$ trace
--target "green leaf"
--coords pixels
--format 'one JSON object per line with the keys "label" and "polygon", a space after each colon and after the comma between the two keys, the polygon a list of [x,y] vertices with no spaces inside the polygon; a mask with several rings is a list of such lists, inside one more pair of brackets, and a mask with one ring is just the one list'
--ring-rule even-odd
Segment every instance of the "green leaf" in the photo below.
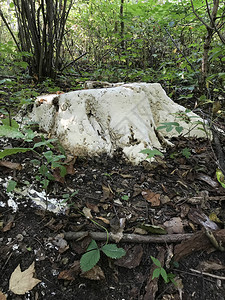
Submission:
{"label": "green leaf", "polygon": [[144,149],[139,152],[145,154],[149,155],[147,157],[147,158],[151,158],[155,156],[156,155],[158,155],[163,156],[163,155],[160,151],[156,149],[151,149],[153,150],[149,149]]}
{"label": "green leaf", "polygon": [[150,256],[153,262],[157,267],[161,268],[161,264],[159,260],[156,258],[152,256]]}
{"label": "green leaf", "polygon": [[162,227],[150,224],[144,223],[143,223],[139,225],[139,227],[145,230],[150,233],[155,234],[167,234],[167,231]]}
{"label": "green leaf", "polygon": [[182,151],[182,155],[186,157],[187,158],[189,158],[191,155],[190,149],[188,148],[184,148]]}
{"label": "green leaf", "polygon": [[22,138],[23,140],[24,136],[18,129],[19,128],[15,128],[8,125],[3,125],[1,126],[0,127],[0,136],[5,136],[11,138]]}
{"label": "green leaf", "polygon": [[63,166],[59,166],[60,170],[60,175],[61,177],[65,177],[67,175],[67,171],[66,167]]}
{"label": "green leaf", "polygon": [[183,127],[182,126],[178,126],[176,128],[175,126],[175,130],[180,134],[183,130]]}
{"label": "green leaf", "polygon": [[94,267],[98,262],[100,258],[100,250],[98,249],[94,249],[96,250],[92,250],[82,255],[82,256],[80,260],[80,266],[82,271],[84,272],[88,271]]}
{"label": "green leaf", "polygon": [[7,188],[7,192],[12,192],[15,188],[17,184],[17,182],[13,180],[10,180],[8,183]]}
{"label": "green leaf", "polygon": [[3,157],[7,156],[19,153],[23,153],[28,151],[32,151],[32,148],[14,148],[10,149],[6,149],[0,152],[0,159],[5,158]]}
{"label": "green leaf", "polygon": [[118,248],[116,244],[106,244],[108,245],[104,245],[101,249],[107,256],[111,258],[116,259],[120,258],[126,254],[126,251],[122,248]]}
{"label": "green leaf", "polygon": [[10,119],[11,121],[11,127],[15,128],[19,128],[19,124],[14,120],[13,119],[5,118],[6,119],[2,119],[3,126],[4,125],[10,126]]}
{"label": "green leaf", "polygon": [[36,147],[47,146],[51,148],[52,147],[51,143],[57,141],[57,139],[48,139],[50,140],[45,140],[41,142],[35,143],[33,149],[38,148]]}
{"label": "green leaf", "polygon": [[223,188],[225,188],[225,180],[224,176],[222,172],[219,168],[217,168],[216,173],[217,179],[219,183],[220,183]]}
{"label": "green leaf", "polygon": [[164,268],[161,268],[161,272],[160,273],[166,283],[168,283],[168,277],[166,272]]}
{"label": "green leaf", "polygon": [[87,249],[87,251],[98,249],[98,246],[95,240],[92,240],[89,245]]}
{"label": "green leaf", "polygon": [[159,278],[161,272],[161,268],[156,268],[153,272],[152,280],[155,278]]}

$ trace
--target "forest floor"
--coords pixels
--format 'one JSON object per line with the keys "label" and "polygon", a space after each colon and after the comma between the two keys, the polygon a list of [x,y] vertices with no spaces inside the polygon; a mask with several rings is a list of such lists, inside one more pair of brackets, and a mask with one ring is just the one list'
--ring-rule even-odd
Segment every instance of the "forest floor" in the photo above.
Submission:
{"label": "forest floor", "polygon": [[[40,175],[38,167],[33,165],[32,160],[40,158],[32,151],[9,156],[0,162],[0,300],[9,299],[18,300],[79,299],[138,300],[163,299],[213,299],[220,300],[225,299],[225,257],[224,253],[225,237],[225,189],[217,182],[216,171],[215,145],[211,142],[201,139],[180,137],[172,140],[174,147],[168,148],[166,153],[151,164],[147,161],[137,166],[127,163],[119,151],[112,159],[106,156],[89,158],[79,157],[70,159],[67,163],[67,174],[64,180],[55,169],[52,173],[55,179],[48,186],[48,206],[46,211],[46,195],[40,182],[36,176]],[[79,261],[93,237],[101,248],[106,242],[106,230],[114,234],[114,238],[110,243],[118,242],[118,246],[126,250],[126,255],[118,260],[114,260],[101,253],[101,257],[95,268],[85,273],[81,271]],[[158,259],[167,274],[173,274],[175,283],[171,282],[166,283],[161,276],[152,279],[154,270],[158,267],[153,263],[151,257]],[[16,147],[33,147],[19,139],[0,138],[0,149]],[[34,277],[40,280],[33,285],[30,277],[18,272],[15,280],[15,269],[20,265],[22,271],[27,270],[34,262]],[[10,179],[17,182],[16,188],[10,193],[5,190]],[[64,200],[64,207],[59,212],[57,204]],[[220,145],[225,145],[225,138],[220,136]],[[58,154],[57,146],[53,153]],[[41,149],[36,149],[42,155]],[[24,293],[24,287],[28,292]]]}
{"label": "forest floor", "polygon": [[[24,188],[30,181],[33,190],[41,192],[40,183],[34,179],[36,170],[32,167],[31,160],[35,158],[35,154],[28,152],[11,156],[5,160],[22,165],[21,171],[8,165],[0,167],[0,195],[1,199],[0,216],[1,221],[0,244],[0,291],[0,300],[7,294],[7,299],[66,299],[114,299],[118,300],[139,299],[225,299],[225,256],[222,248],[214,246],[203,228],[212,229],[215,236],[224,242],[225,198],[225,189],[217,183],[214,157],[211,143],[203,140],[181,138],[173,140],[175,147],[168,150],[163,158],[151,164],[147,163],[137,166],[129,165],[118,152],[113,159],[105,156],[93,158],[78,158],[72,162],[71,175],[67,175],[64,183],[56,182],[51,183],[49,198],[55,198],[61,202],[67,191],[78,192],[69,200],[70,205],[64,213],[58,214],[47,211],[35,205],[28,191]],[[102,226],[117,233],[119,227],[123,238],[128,234],[132,234],[133,240],[124,242],[121,240],[118,245],[126,250],[126,256],[118,260],[113,260],[102,254],[97,268],[92,272],[82,273],[79,267],[79,259],[86,249],[91,240],[90,233],[105,232]],[[15,295],[9,288],[12,273],[20,263],[22,272],[35,262],[35,277],[41,281],[24,295]],[[158,258],[166,272],[174,274],[177,284],[165,283],[161,276],[152,280],[152,274],[155,267],[150,256]],[[19,183],[14,192],[7,194],[5,186],[10,176]],[[151,224],[159,227],[167,230],[167,235],[150,234],[146,231]],[[1,147],[7,145],[18,146],[18,140],[1,139]],[[87,232],[78,239],[69,238],[68,232]],[[189,148],[191,155],[187,158],[181,154],[184,148]],[[160,238],[146,243],[146,237]],[[29,279],[22,276],[18,280],[18,284]],[[87,216],[91,216],[100,226],[90,221]],[[123,220],[124,226],[117,226],[119,220]],[[10,208],[10,204],[15,203],[18,207]],[[99,246],[106,242],[96,240]],[[33,200],[41,195],[33,195]],[[27,192],[19,193],[20,189]]]}

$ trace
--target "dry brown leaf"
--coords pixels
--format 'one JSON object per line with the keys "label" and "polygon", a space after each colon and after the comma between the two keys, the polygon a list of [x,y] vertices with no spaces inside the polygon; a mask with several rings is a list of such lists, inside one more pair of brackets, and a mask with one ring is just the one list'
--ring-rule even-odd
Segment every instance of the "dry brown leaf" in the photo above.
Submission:
{"label": "dry brown leaf", "polygon": [[69,281],[75,280],[81,271],[80,268],[80,261],[75,261],[72,266],[71,266],[69,270],[65,270],[59,273],[61,274],[58,275],[58,279],[68,280]]}
{"label": "dry brown leaf", "polygon": [[91,280],[104,280],[105,278],[104,272],[102,270],[98,265],[95,265],[92,269],[86,272],[81,274],[80,276]]}
{"label": "dry brown leaf", "polygon": [[135,246],[126,251],[126,255],[119,259],[115,261],[115,263],[116,265],[130,269],[137,267],[140,263],[143,255],[143,249],[141,245],[135,245]]}
{"label": "dry brown leaf", "polygon": [[150,202],[152,207],[159,206],[160,206],[160,194],[157,194],[153,192],[150,190],[144,190],[146,191],[142,191],[142,195],[144,198],[145,199],[149,202]]}
{"label": "dry brown leaf", "polygon": [[101,198],[100,202],[103,202],[108,199],[111,200],[113,199],[113,195],[114,195],[112,190],[110,186],[109,185],[107,186],[103,184],[102,186],[103,194],[102,198]]}
{"label": "dry brown leaf", "polygon": [[182,233],[184,232],[183,225],[181,218],[177,217],[175,217],[173,218],[168,221],[164,222],[163,226],[164,225],[165,226],[168,233],[169,234],[177,234]]}
{"label": "dry brown leaf", "polygon": [[66,240],[64,239],[63,238],[63,234],[59,234],[53,239],[52,243],[58,247],[59,253],[63,253],[70,248],[69,247],[69,246]]}
{"label": "dry brown leaf", "polygon": [[93,217],[91,213],[91,209],[90,208],[84,207],[82,211],[86,218],[89,219],[93,219]]}
{"label": "dry brown leaf", "polygon": [[105,224],[109,224],[111,222],[109,220],[105,218],[100,216],[101,217],[96,217],[96,219],[102,220]]}
{"label": "dry brown leaf", "polygon": [[8,161],[1,160],[0,162],[0,166],[6,167],[10,169],[18,170],[22,170],[22,165],[19,163],[15,163]]}
{"label": "dry brown leaf", "polygon": [[99,211],[99,209],[97,205],[87,202],[86,203],[87,208],[89,208],[90,209],[96,213],[100,212]]}
{"label": "dry brown leaf", "polygon": [[11,275],[9,283],[9,289],[15,294],[19,295],[23,295],[27,292],[33,289],[37,284],[41,282],[42,281],[33,277],[33,276],[35,272],[34,265],[34,261],[30,266],[29,268],[22,272],[21,273],[20,263]]}
{"label": "dry brown leaf", "polygon": [[201,262],[200,262],[197,268],[199,270],[204,272],[208,272],[214,270],[212,271],[224,270],[225,268],[225,266],[221,264],[221,261],[220,263],[211,261],[203,261]]}
{"label": "dry brown leaf", "polygon": [[0,300],[6,300],[7,298],[7,296],[0,291]]}
{"label": "dry brown leaf", "polygon": [[77,157],[75,156],[73,157],[69,156],[65,161],[65,165],[67,172],[67,174],[72,175],[76,174],[75,173],[74,163],[75,163]]}

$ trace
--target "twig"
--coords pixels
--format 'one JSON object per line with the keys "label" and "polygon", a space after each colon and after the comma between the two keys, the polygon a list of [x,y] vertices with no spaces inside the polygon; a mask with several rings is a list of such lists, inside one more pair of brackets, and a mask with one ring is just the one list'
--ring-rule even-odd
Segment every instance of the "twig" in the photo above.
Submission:
{"label": "twig", "polygon": [[187,58],[181,50],[178,45],[173,38],[170,33],[167,29],[166,27],[164,28],[167,33],[169,36],[171,40],[177,49],[178,51],[183,57],[194,71],[196,71],[195,68]]}
{"label": "twig", "polygon": [[[124,234],[121,240],[119,241],[123,242],[142,243],[177,243],[184,240],[191,238],[194,234],[178,234],[158,235],[151,235],[144,236],[136,234]],[[86,232],[65,232],[64,234],[64,238],[68,240],[76,240],[88,233]],[[100,241],[104,241],[108,238],[107,237],[106,233],[102,232],[88,232],[89,235],[94,239]],[[109,233],[109,241],[113,241],[113,239],[111,235],[111,233]]]}
{"label": "twig", "polygon": [[225,280],[225,277],[212,274],[206,272],[202,272],[194,269],[190,269],[190,271],[200,274],[212,277],[213,278],[224,280]]}

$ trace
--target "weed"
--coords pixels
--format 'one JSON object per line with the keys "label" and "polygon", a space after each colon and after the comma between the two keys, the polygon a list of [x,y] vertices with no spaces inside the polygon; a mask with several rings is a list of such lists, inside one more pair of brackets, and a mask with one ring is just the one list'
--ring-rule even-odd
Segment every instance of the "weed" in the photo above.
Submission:
{"label": "weed", "polygon": [[161,266],[161,264],[159,260],[152,256],[151,257],[151,258],[153,262],[156,266],[157,268],[154,269],[152,279],[157,278],[159,278],[161,275],[165,283],[167,283],[172,282],[175,286],[176,284],[176,283],[174,279],[175,277],[175,275],[171,273],[167,273],[165,269]]}
{"label": "weed", "polygon": [[107,244],[107,243],[103,246],[99,248],[95,240],[92,240],[89,245],[87,249],[85,254],[82,255],[80,262],[80,266],[82,271],[84,272],[88,271],[94,267],[98,262],[100,258],[100,252],[102,252],[107,256],[111,258],[116,259],[120,258],[126,254],[125,250],[122,248],[118,248],[116,244]]}

